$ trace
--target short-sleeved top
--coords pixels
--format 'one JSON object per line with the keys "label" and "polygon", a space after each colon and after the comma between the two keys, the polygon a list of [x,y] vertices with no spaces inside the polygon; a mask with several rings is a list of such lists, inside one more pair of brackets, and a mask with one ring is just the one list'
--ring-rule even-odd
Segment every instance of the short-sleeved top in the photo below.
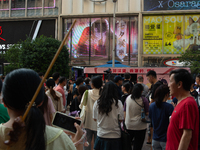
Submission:
{"label": "short-sleeved top", "polygon": [[198,143],[199,125],[199,114],[197,104],[193,97],[187,97],[178,103],[173,112],[171,118],[168,129],[167,134],[167,139],[166,150],[177,150],[179,146],[180,141],[183,134],[183,129],[191,129],[192,131],[192,137],[189,144],[188,150],[197,150],[198,148]]}
{"label": "short-sleeved top", "polygon": [[64,89],[60,84],[56,87],[55,86],[55,90],[61,93],[63,98],[63,104],[65,108],[66,103],[66,99]]}
{"label": "short-sleeved top", "polygon": [[[76,148],[71,140],[68,135],[63,132],[64,131],[50,126],[46,126],[45,134],[46,142],[46,150],[56,150],[54,149],[61,150],[76,150]],[[11,129],[12,131],[12,129],[5,126],[1,124],[0,125],[0,150],[7,150],[7,146],[4,144],[3,143],[4,141],[9,139],[9,138],[8,134]],[[24,150],[25,148],[25,141],[23,137],[24,136],[20,136],[18,142],[10,148],[10,150]]]}
{"label": "short-sleeved top", "polygon": [[0,104],[0,124],[3,123],[7,122],[10,118],[7,111],[7,107],[6,109],[3,105],[4,104]]}
{"label": "short-sleeved top", "polygon": [[150,105],[149,110],[149,118],[151,119],[153,127],[153,139],[157,141],[164,142],[166,142],[167,138],[167,131],[169,123],[169,118],[171,115],[174,109],[173,105],[165,102],[162,103],[161,108],[159,108],[157,107],[155,102],[154,102]]}
{"label": "short-sleeved top", "polygon": [[112,105],[112,111],[108,113],[108,117],[106,114],[99,114],[98,106],[97,101],[94,103],[93,108],[93,118],[97,120],[97,136],[103,138],[120,138],[121,136],[121,132],[119,127],[118,118],[118,114],[119,116],[119,120],[123,120],[124,118],[123,110],[123,106],[120,100],[118,100],[118,106],[119,107],[115,106],[115,101]]}
{"label": "short-sleeved top", "polygon": [[141,121],[141,111],[142,107],[140,106],[144,106],[146,114],[148,112],[149,106],[148,100],[145,98],[142,99],[141,97],[138,99],[133,100],[131,97],[131,95],[129,95],[126,100],[125,103],[124,110],[126,113],[125,124],[127,128],[127,129],[132,130],[143,130],[147,128],[147,124]]}

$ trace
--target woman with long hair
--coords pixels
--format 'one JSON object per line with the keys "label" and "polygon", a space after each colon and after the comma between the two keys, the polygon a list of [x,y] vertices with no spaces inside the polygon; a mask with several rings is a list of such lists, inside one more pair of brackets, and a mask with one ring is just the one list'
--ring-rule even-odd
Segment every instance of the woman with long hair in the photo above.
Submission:
{"label": "woman with long hair", "polygon": [[70,106],[70,112],[77,111],[81,111],[81,109],[79,107],[82,97],[85,91],[89,89],[88,88],[86,85],[80,85],[78,91],[79,95],[77,98],[76,96],[74,100],[73,98],[71,105]]}
{"label": "woman with long hair", "polygon": [[53,89],[55,85],[55,83],[54,79],[48,79],[46,82],[46,89],[47,87],[46,95],[50,97],[53,103],[55,110],[61,112],[65,112],[65,107],[64,109],[62,94],[57,91],[56,91]]}
{"label": "woman with long hair", "polygon": [[143,122],[142,123],[141,114],[141,110],[144,109],[146,114],[147,115],[148,115],[149,103],[147,99],[143,97],[142,98],[143,86],[140,84],[135,84],[132,91],[132,94],[127,97],[124,108],[125,122],[125,124],[127,128],[128,133],[130,134],[131,140],[134,138],[134,142],[133,144],[134,150],[141,150],[142,148],[145,137],[147,126],[147,124]]}
{"label": "woman with long hair", "polygon": [[155,102],[154,102],[150,105],[149,112],[149,118],[151,119],[153,127],[153,137],[152,144],[153,150],[165,150],[166,142],[167,138],[166,140],[167,129],[169,124],[169,117],[170,117],[172,113],[174,108],[172,104],[166,102],[169,96],[169,88],[168,86],[163,84],[158,87],[155,92],[154,97]]}
{"label": "woman with long hair", "polygon": [[98,122],[97,123],[97,137],[95,141],[94,149],[97,150],[121,150],[121,142],[120,137],[121,139],[121,133],[118,122],[123,120],[124,119],[123,114],[123,107],[122,103],[119,99],[118,101],[118,96],[117,91],[118,93],[117,87],[112,81],[108,81],[103,88],[102,93],[99,99],[94,103],[93,110],[93,119]]}
{"label": "woman with long hair", "polygon": [[[97,123],[93,120],[92,115],[93,117],[93,106],[95,102],[99,99],[101,91],[102,84],[102,80],[101,76],[94,76],[91,80],[91,85],[92,89],[90,90],[88,90],[86,108],[85,116],[86,116],[84,124],[85,129],[87,132],[87,139],[90,145],[91,145],[92,139],[94,135],[94,140],[95,140],[97,135]],[[80,107],[81,110],[83,106],[84,104],[85,106],[84,97],[86,96],[86,92],[85,92],[82,97]],[[91,146],[87,146],[89,147],[84,147],[84,150],[91,150]]]}
{"label": "woman with long hair", "polygon": [[[38,107],[42,105],[44,97],[44,87],[42,87],[26,118],[24,123],[20,124],[22,129],[18,131],[13,123],[20,120],[19,116],[23,116],[33,96],[41,81],[41,80],[36,72],[30,69],[18,69],[9,73],[6,77],[3,86],[3,100],[5,107],[7,107],[10,118],[10,120],[4,124],[0,124],[0,149],[4,150],[8,148],[8,146],[4,144],[4,142],[8,144],[7,140],[11,137],[16,141],[10,145],[10,150],[52,150],[56,149],[63,150],[67,149],[68,150],[75,150],[74,142],[78,141],[83,133],[79,126],[76,123],[77,132],[72,142],[71,140],[62,130],[54,128],[50,126],[46,126],[43,115],[41,111]],[[77,149],[81,149],[83,145],[78,145]],[[13,134],[8,135],[9,131]]]}

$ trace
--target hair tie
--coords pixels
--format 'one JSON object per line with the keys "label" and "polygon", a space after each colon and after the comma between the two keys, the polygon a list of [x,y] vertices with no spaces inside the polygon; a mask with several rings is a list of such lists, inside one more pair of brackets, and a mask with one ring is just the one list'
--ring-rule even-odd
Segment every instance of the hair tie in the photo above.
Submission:
{"label": "hair tie", "polygon": [[[30,106],[31,100],[28,104],[27,102],[26,108],[28,108],[29,104]],[[36,107],[36,103],[34,102],[32,105],[32,107]]]}

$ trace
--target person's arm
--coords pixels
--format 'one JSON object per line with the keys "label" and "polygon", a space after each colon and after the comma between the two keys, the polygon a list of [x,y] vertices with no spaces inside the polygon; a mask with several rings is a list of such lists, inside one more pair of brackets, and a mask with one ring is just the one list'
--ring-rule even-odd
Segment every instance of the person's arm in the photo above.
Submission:
{"label": "person's arm", "polygon": [[183,134],[180,141],[179,145],[178,150],[187,150],[189,146],[190,140],[191,142],[192,134],[192,130],[190,129],[183,129]]}

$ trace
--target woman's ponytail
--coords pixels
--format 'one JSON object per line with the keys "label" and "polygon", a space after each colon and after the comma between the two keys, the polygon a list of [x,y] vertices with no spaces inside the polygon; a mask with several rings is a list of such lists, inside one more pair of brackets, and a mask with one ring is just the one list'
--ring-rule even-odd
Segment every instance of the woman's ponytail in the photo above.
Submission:
{"label": "woman's ponytail", "polygon": [[54,99],[54,100],[58,101],[60,99],[56,94],[56,92],[52,89],[54,88],[50,87],[50,93]]}
{"label": "woman's ponytail", "polygon": [[45,150],[45,139],[44,135],[45,131],[45,121],[42,113],[40,109],[35,106],[32,106],[30,110],[25,121],[26,139],[26,150]]}

